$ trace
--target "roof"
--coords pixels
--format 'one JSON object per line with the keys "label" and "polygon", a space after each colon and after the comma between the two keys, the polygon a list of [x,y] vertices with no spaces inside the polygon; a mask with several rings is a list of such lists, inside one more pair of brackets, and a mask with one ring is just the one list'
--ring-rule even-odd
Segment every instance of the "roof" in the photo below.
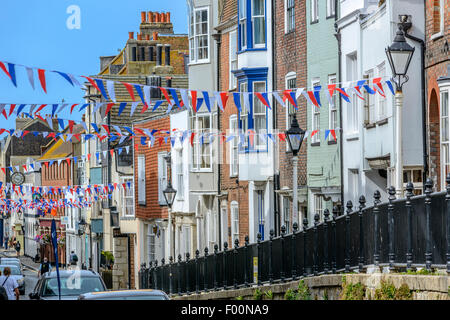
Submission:
{"label": "roof", "polygon": [[[51,159],[64,158],[72,154],[72,150],[71,145],[74,143],[70,141],[63,141],[62,139],[58,139],[55,143],[53,139],[49,144],[50,146],[43,154],[38,160],[47,160]],[[75,125],[74,127],[73,134],[83,132],[84,129],[82,125]]]}
{"label": "roof", "polygon": [[[94,271],[90,270],[59,270],[60,277],[68,277],[76,273],[81,276],[86,277],[100,277],[99,274]],[[57,277],[57,273],[56,271],[52,271],[44,274],[44,277],[49,278],[55,278]]]}

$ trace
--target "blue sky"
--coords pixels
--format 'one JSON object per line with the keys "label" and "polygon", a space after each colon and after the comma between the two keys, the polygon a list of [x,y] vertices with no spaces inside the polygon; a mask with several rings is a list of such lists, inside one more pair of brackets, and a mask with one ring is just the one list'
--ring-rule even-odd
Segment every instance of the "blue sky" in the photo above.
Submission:
{"label": "blue sky", "polygon": [[[48,70],[55,70],[80,75],[91,75],[99,72],[99,56],[115,55],[126,43],[129,31],[138,32],[141,19],[141,11],[171,12],[171,18],[175,33],[188,33],[186,0],[172,0],[168,1],[152,0],[135,0],[129,1],[103,0],[7,0],[2,2],[0,13],[0,60]],[[17,89],[10,80],[0,69],[0,103],[27,103],[44,104],[61,103],[62,99],[69,103],[82,103],[83,92],[77,87],[72,87],[66,80],[54,73],[46,73],[47,95],[42,89],[35,72],[35,90],[33,90],[28,80],[24,67],[16,67]],[[80,7],[80,29],[69,29],[66,24],[71,15],[65,11],[72,5]],[[4,117],[0,115],[0,128],[14,128],[14,115],[6,121]],[[80,120],[80,114],[64,112],[59,117],[66,119]],[[50,113],[51,107],[46,107],[41,114]],[[28,111],[28,105],[24,111]]]}

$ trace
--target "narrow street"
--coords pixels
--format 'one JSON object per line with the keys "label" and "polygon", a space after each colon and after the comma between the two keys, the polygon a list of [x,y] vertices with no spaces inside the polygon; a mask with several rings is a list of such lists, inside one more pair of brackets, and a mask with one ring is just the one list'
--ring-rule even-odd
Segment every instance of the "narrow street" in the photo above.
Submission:
{"label": "narrow street", "polygon": [[29,297],[29,292],[30,294],[33,290],[38,280],[37,273],[37,271],[31,269],[25,268],[24,268],[23,272],[25,276],[25,295],[20,295],[20,300],[30,300]]}

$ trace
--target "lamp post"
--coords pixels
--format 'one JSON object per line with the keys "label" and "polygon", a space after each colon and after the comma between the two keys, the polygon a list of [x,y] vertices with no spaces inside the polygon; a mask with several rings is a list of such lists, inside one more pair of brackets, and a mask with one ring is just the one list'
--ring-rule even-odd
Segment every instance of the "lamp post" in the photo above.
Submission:
{"label": "lamp post", "polygon": [[407,43],[404,35],[402,23],[399,23],[396,35],[392,44],[385,49],[386,53],[393,75],[392,79],[396,86],[395,100],[396,116],[397,125],[396,126],[396,159],[395,163],[396,173],[395,186],[399,196],[403,197],[403,184],[402,177],[403,171],[402,148],[402,114],[403,98],[402,87],[409,79],[406,73],[410,64],[415,48],[411,46]]}
{"label": "lamp post", "polygon": [[[85,221],[83,217],[82,217],[78,224],[79,226],[79,234],[80,236],[84,235],[86,228],[87,223]],[[81,264],[83,268],[83,252],[84,240],[85,239],[81,238]]]}
{"label": "lamp post", "polygon": [[298,222],[298,192],[297,179],[298,175],[297,171],[298,165],[298,153],[300,149],[305,135],[305,131],[299,127],[298,122],[296,118],[296,114],[294,114],[289,130],[286,131],[286,136],[291,150],[293,154],[293,219],[293,223]]}
{"label": "lamp post", "polygon": [[[172,233],[172,214],[171,210],[175,197],[177,191],[172,187],[171,180],[171,175],[169,178],[169,174],[168,174],[167,181],[167,187],[163,190],[163,194],[165,199],[168,206],[168,216],[169,238],[169,248],[170,252],[169,256],[170,256],[174,257],[175,255]],[[171,157],[169,152],[165,157],[164,157],[167,163],[168,167],[168,172],[169,173],[171,166],[170,167],[171,161]]]}

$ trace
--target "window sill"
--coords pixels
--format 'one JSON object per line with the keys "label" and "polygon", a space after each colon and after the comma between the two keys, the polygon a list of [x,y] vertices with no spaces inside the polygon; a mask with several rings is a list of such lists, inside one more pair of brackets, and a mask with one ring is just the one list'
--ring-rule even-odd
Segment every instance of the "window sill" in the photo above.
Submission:
{"label": "window sill", "polygon": [[286,36],[290,35],[295,34],[295,26],[294,28],[288,31],[287,32],[286,30],[284,35]]}
{"label": "window sill", "polygon": [[436,33],[431,36],[431,40],[434,41],[439,39],[443,37],[444,36],[443,31],[439,31],[441,32]]}
{"label": "window sill", "polygon": [[119,220],[135,220],[135,216],[123,216],[119,218],[121,219]]}
{"label": "window sill", "polygon": [[376,122],[377,125],[380,126],[384,125],[388,123],[388,118],[383,118],[385,119],[382,119]]}
{"label": "window sill", "polygon": [[311,147],[313,147],[320,146],[320,142],[313,142],[315,143],[311,143]]}
{"label": "window sill", "polygon": [[237,54],[240,54],[248,52],[257,51],[267,51],[267,48],[265,47],[259,47],[255,48],[252,48],[244,49],[240,51],[237,52]]}
{"label": "window sill", "polygon": [[209,58],[208,60],[204,60],[193,62],[188,63],[188,66],[192,66],[204,64],[209,64],[210,62]]}
{"label": "window sill", "polygon": [[329,16],[327,16],[326,19],[330,19],[335,18],[335,14]]}
{"label": "window sill", "polygon": [[345,136],[345,138],[347,141],[358,140],[359,138],[359,133],[357,132],[353,133],[352,133]]}
{"label": "window sill", "polygon": [[326,143],[328,143],[328,145],[333,145],[337,144],[337,141],[335,140],[330,140]]}
{"label": "window sill", "polygon": [[317,19],[312,21],[311,20],[310,24],[316,24],[320,21]]}
{"label": "window sill", "polygon": [[208,169],[204,169],[196,170],[190,170],[191,173],[209,173],[213,172],[212,168]]}
{"label": "window sill", "polygon": [[140,206],[144,206],[145,208],[146,204],[145,202],[139,202],[138,205]]}
{"label": "window sill", "polygon": [[364,128],[367,129],[375,128],[376,127],[376,123],[366,123],[365,125],[364,123]]}

